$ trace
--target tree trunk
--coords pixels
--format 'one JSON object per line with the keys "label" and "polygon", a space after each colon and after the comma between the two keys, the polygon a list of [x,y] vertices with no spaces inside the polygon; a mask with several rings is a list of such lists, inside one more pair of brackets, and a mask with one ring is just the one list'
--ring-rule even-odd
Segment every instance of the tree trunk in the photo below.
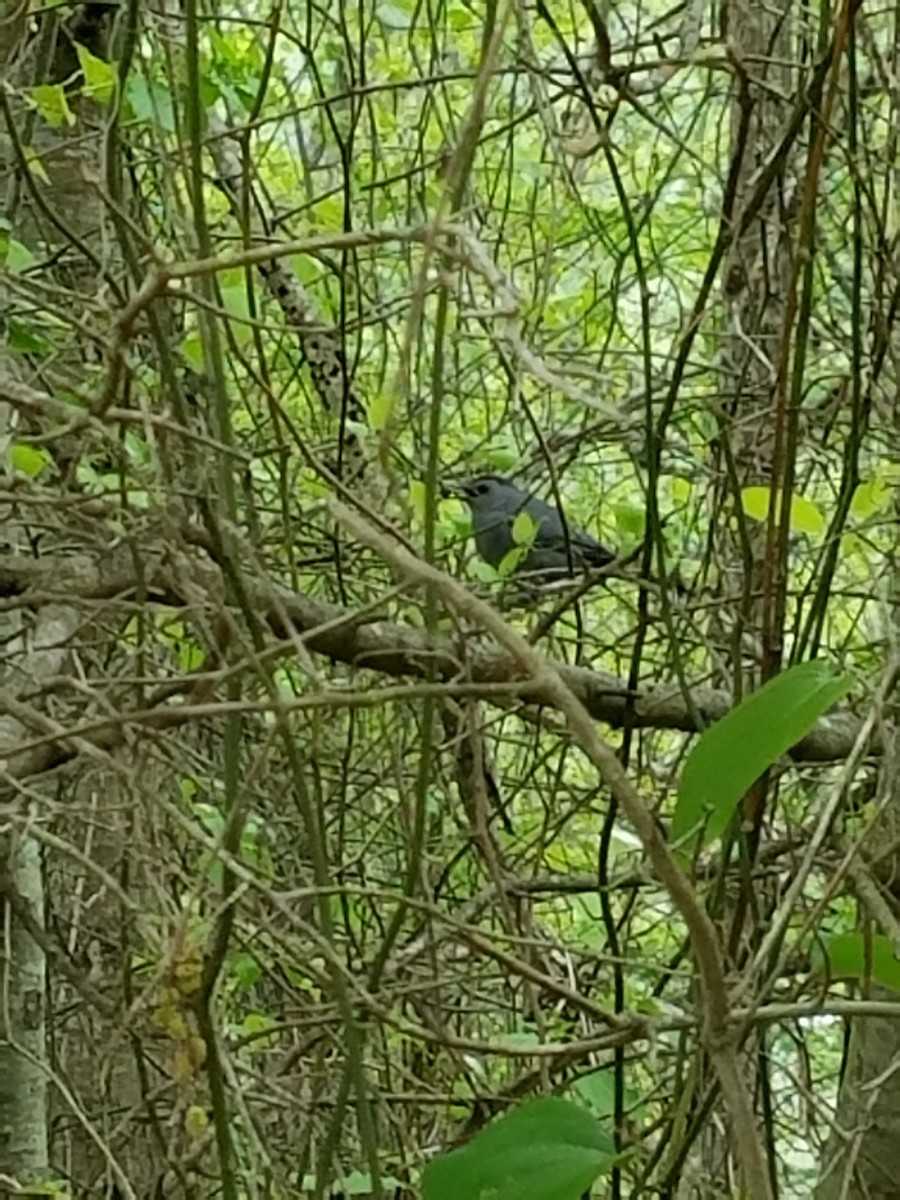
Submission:
{"label": "tree trunk", "polygon": [[[11,830],[0,842],[0,911],[3,917],[0,974],[0,1174],[23,1185],[44,1182],[50,1173],[49,1088],[53,1074],[47,1051],[46,963],[42,945],[45,905],[42,854],[30,831],[34,824],[46,822],[41,790],[23,790]],[[58,215],[66,229],[83,243],[96,244],[102,208],[84,165],[95,162],[101,131],[62,123],[59,129],[12,99],[18,92],[8,94],[15,138],[27,149],[33,169],[40,172],[43,210],[35,204],[23,176],[23,165],[7,135],[0,139],[0,176],[5,182],[4,213],[13,237],[37,257],[51,258],[65,247],[59,228],[47,219],[48,212]],[[70,670],[70,640],[82,621],[77,608],[50,604],[30,620],[23,609],[11,608],[0,616],[4,654],[0,683],[9,701],[24,699],[22,720],[8,714],[0,720],[0,760],[17,743],[44,728],[39,717],[30,722],[28,697],[45,681]],[[0,74],[22,89],[66,79],[78,65],[73,41],[55,12],[44,14],[35,31],[27,5],[5,6],[0,28]],[[5,547],[17,553],[28,553],[30,540],[21,505],[7,502],[0,513]],[[96,282],[95,267],[78,256],[63,280],[90,296]],[[5,347],[0,354],[0,373],[15,380],[29,383],[33,365]],[[4,474],[9,474],[16,433],[15,417],[4,407],[0,419],[5,434],[1,447]],[[74,363],[82,362],[84,347],[75,338],[68,351]],[[26,303],[16,315],[25,324],[31,310]],[[7,311],[13,302],[4,295],[1,306]],[[76,22],[85,9],[70,16]]]}

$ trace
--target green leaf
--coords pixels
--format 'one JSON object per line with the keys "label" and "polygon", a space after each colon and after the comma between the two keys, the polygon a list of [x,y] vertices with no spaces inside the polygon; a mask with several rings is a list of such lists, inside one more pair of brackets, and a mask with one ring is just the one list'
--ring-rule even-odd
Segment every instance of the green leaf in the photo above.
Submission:
{"label": "green leaf", "polygon": [[424,521],[426,500],[426,486],[423,480],[411,480],[409,487],[409,496],[410,504],[417,520]]}
{"label": "green leaf", "polygon": [[671,492],[673,500],[676,504],[681,505],[685,504],[690,500],[693,493],[693,484],[691,480],[680,476],[675,476],[671,482]]}
{"label": "green leaf", "polygon": [[[511,556],[520,554],[520,550],[514,549],[501,562],[497,569],[481,559],[476,559],[471,565],[471,571],[475,578],[481,582],[488,584],[495,584],[499,578],[504,578],[503,571],[504,565]],[[516,558],[506,570],[507,575],[514,569]]]}
{"label": "green leaf", "polygon": [[863,520],[873,516],[887,507],[891,498],[891,488],[886,480],[877,476],[858,485],[852,497],[850,509],[851,515],[858,520]]}
{"label": "green leaf", "polygon": [[212,836],[218,838],[222,835],[225,824],[225,819],[220,809],[206,802],[195,802],[192,806],[195,814]]}
{"label": "green leaf", "polygon": [[[827,528],[825,519],[819,508],[811,501],[800,495],[794,494],[791,500],[790,526],[793,531],[816,536],[823,535]],[[754,486],[742,489],[741,495],[743,511],[752,518],[761,521],[767,521],[773,492],[770,488],[763,486]]]}
{"label": "green leaf", "polygon": [[250,310],[249,299],[246,284],[239,277],[236,281],[223,284],[220,288],[220,293],[223,305],[230,314],[245,320],[250,319]]}
{"label": "green leaf", "polygon": [[[366,1197],[372,1194],[373,1187],[370,1174],[354,1171],[340,1181],[341,1193],[346,1196],[352,1196],[356,1195]],[[405,1186],[397,1177],[381,1174],[381,1187],[400,1190]],[[312,1194],[316,1186],[317,1180],[313,1174],[306,1174],[301,1181],[301,1190],[304,1195],[308,1192]]]}
{"label": "green leaf", "polygon": [[329,232],[342,228],[344,217],[344,201],[342,195],[336,193],[324,195],[313,203],[309,210],[311,222],[320,228]]}
{"label": "green leaf", "polygon": [[509,577],[515,570],[528,550],[528,546],[514,546],[506,553],[499,563],[495,574],[491,568],[491,576],[479,576],[488,579],[499,576],[502,579]]}
{"label": "green leaf", "polygon": [[318,285],[323,277],[323,270],[319,261],[308,254],[296,254],[289,258],[288,263],[303,285],[307,287]]}
{"label": "green leaf", "polygon": [[586,1110],[563,1100],[550,1097],[528,1102],[483,1129],[467,1146],[434,1160],[426,1167],[423,1177],[423,1200],[578,1200],[600,1174],[613,1166],[615,1154],[611,1133]]}
{"label": "green leaf", "polygon": [[76,51],[81,69],[84,75],[86,92],[99,103],[107,105],[112,101],[115,91],[115,82],[116,76],[111,64],[93,55],[85,46],[76,43]]}
{"label": "green leaf", "polygon": [[231,331],[237,345],[243,346],[253,339],[253,329],[249,323],[250,317],[250,310],[246,284],[242,282],[221,288],[221,296],[224,307],[233,318]]}
{"label": "green leaf", "polygon": [[258,1012],[247,1013],[238,1027],[245,1036],[253,1036],[252,1049],[258,1051],[273,1048],[278,1042],[277,1032],[280,1027],[276,1019],[266,1014]]}
{"label": "green leaf", "polygon": [[859,932],[837,936],[815,944],[811,955],[813,975],[832,980],[869,979],[874,983],[900,993],[900,961],[896,956],[890,939],[883,935],[875,935],[869,938]]}
{"label": "green leaf", "polygon": [[571,1091],[578,1096],[596,1112],[605,1116],[610,1115],[614,1112],[615,1102],[615,1077],[609,1070],[601,1069],[582,1076],[571,1085]]}
{"label": "green leaf", "polygon": [[23,443],[18,443],[13,445],[11,452],[12,465],[14,470],[31,478],[36,478],[52,461],[50,454],[44,449]]}
{"label": "green leaf", "polygon": [[643,536],[646,524],[646,506],[628,503],[620,503],[615,505],[613,509],[617,527],[623,533],[628,536],[638,538]]}
{"label": "green leaf", "polygon": [[29,355],[45,355],[51,352],[52,347],[50,341],[38,331],[30,327],[18,318],[10,316],[7,322],[7,334],[8,344],[19,353]]}
{"label": "green leaf", "polygon": [[33,177],[50,186],[51,182],[44,165],[40,151],[30,146],[23,146],[23,151],[28,169]]}
{"label": "green leaf", "polygon": [[706,821],[701,838],[706,843],[724,832],[741,798],[760,775],[809,732],[816,722],[853,685],[850,676],[835,676],[825,661],[815,660],[792,667],[775,677],[703,733],[687,759],[680,782],[672,827],[673,838],[681,840]]}
{"label": "green leaf", "polygon": [[240,847],[242,859],[252,866],[258,866],[263,858],[263,848],[261,842],[263,830],[257,819],[252,815],[248,817],[242,832]]}
{"label": "green leaf", "polygon": [[514,444],[495,443],[483,448],[477,441],[465,446],[467,453],[472,454],[480,454],[488,465],[496,471],[502,474],[514,471],[520,461],[520,453]]}
{"label": "green leaf", "polygon": [[75,124],[76,119],[69,106],[62,84],[44,84],[31,88],[29,94],[33,104],[40,115],[50,126],[57,128],[67,125],[71,126]]}
{"label": "green leaf", "polygon": [[756,520],[765,521],[768,516],[771,494],[770,488],[755,486],[742,489],[741,495],[742,507],[745,514]]}
{"label": "green leaf", "polygon": [[[613,1072],[606,1068],[601,1068],[583,1076],[573,1082],[568,1090],[597,1117],[603,1119],[612,1118],[615,1110],[615,1080]],[[638,1092],[626,1086],[624,1100],[626,1114],[632,1122],[643,1122],[647,1117]]]}
{"label": "green leaf", "polygon": [[520,511],[516,516],[513,522],[511,531],[513,540],[516,546],[530,548],[533,543],[538,529],[537,522],[525,511]]}
{"label": "green leaf", "polygon": [[177,652],[177,659],[180,670],[186,673],[198,670],[203,664],[206,657],[204,648],[191,639],[186,639],[179,644]]}
{"label": "green leaf", "polygon": [[190,366],[198,372],[202,372],[204,368],[204,355],[202,339],[198,330],[192,330],[185,335],[180,344],[179,348],[180,352]]}
{"label": "green leaf", "polygon": [[821,510],[810,500],[800,495],[794,495],[791,502],[790,523],[791,528],[797,532],[815,536],[822,536],[826,532],[827,524]]}
{"label": "green leaf", "polygon": [[62,1200],[69,1196],[69,1183],[63,1179],[48,1179],[39,1182],[17,1187],[14,1195],[21,1196],[32,1196],[45,1198],[58,1196]]}
{"label": "green leaf", "polygon": [[245,989],[254,985],[262,976],[262,967],[258,959],[248,952],[244,951],[237,954],[234,959],[230,974],[233,981],[238,988]]}
{"label": "green leaf", "polygon": [[8,238],[4,237],[0,246],[0,250],[7,269],[12,273],[20,273],[32,267],[37,260],[28,247],[14,238]]}
{"label": "green leaf", "polygon": [[168,89],[162,84],[148,81],[143,75],[132,74],[126,83],[125,94],[130,113],[137,121],[158,126],[166,133],[175,133],[175,118],[171,95]]}
{"label": "green leaf", "polygon": [[388,424],[394,412],[395,402],[394,396],[385,391],[373,396],[368,406],[368,415],[370,427],[375,431],[382,431]]}

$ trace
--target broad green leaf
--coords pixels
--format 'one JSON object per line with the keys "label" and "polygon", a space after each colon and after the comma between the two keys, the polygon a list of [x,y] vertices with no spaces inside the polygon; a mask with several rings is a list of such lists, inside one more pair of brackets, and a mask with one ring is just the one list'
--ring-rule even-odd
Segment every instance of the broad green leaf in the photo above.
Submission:
{"label": "broad green leaf", "polygon": [[767,521],[771,498],[771,491],[768,487],[758,486],[753,486],[742,489],[741,498],[743,511],[748,516],[759,521]]}
{"label": "broad green leaf", "polygon": [[[513,549],[501,563],[499,568],[495,568],[480,558],[475,560],[471,565],[471,572],[477,580],[489,584],[496,583],[498,579],[503,577],[503,568],[507,558],[511,560],[511,565],[507,568],[506,574],[513,570],[521,552],[517,549]],[[511,556],[517,556],[512,560]]]}
{"label": "broad green leaf", "polygon": [[626,535],[637,538],[643,536],[646,524],[646,506],[628,503],[620,503],[615,505],[613,510],[617,527]]}
{"label": "broad green leaf", "polygon": [[165,133],[175,133],[175,123],[174,110],[170,92],[163,84],[147,80],[144,75],[132,74],[127,81],[125,88],[126,99],[132,116],[140,122],[159,126]]}
{"label": "broad green leaf", "polygon": [[13,469],[31,478],[36,478],[52,461],[50,454],[44,449],[23,443],[18,443],[12,446],[11,455]]}
{"label": "broad green leaf", "polygon": [[220,292],[223,305],[228,312],[234,319],[231,327],[231,331],[238,346],[246,345],[253,337],[253,330],[249,323],[250,317],[250,310],[246,284],[242,282],[222,287]]}
{"label": "broad green leaf", "polygon": [[416,517],[419,521],[423,521],[425,516],[426,492],[426,487],[424,481],[418,480],[411,480],[409,487],[409,497],[411,506]]}
{"label": "broad green leaf", "polygon": [[186,673],[199,670],[206,658],[204,649],[192,639],[187,638],[179,644],[177,652],[177,659],[180,670]]}
{"label": "broad green leaf", "polygon": [[386,428],[392,417],[395,405],[395,397],[387,391],[381,391],[374,395],[368,405],[368,412],[369,424],[372,429],[379,432]]}
{"label": "broad green leaf", "polygon": [[862,483],[856,488],[851,501],[850,511],[852,516],[859,520],[864,520],[883,510],[890,503],[891,495],[891,488],[884,478],[876,477]]}
{"label": "broad green leaf", "polygon": [[475,19],[470,8],[457,5],[450,5],[446,12],[446,17],[449,28],[455,33],[470,32],[478,27]]}
{"label": "broad green leaf", "polygon": [[211,109],[222,97],[222,91],[215,81],[206,76],[201,80],[200,89],[201,102],[204,109]]}
{"label": "broad green leaf", "polygon": [[225,819],[220,809],[213,805],[203,801],[192,804],[194,813],[206,827],[209,833],[217,838],[222,835],[225,824]]}
{"label": "broad green leaf", "polygon": [[164,642],[174,646],[178,644],[185,636],[185,629],[184,622],[179,619],[168,619],[164,616],[157,620],[158,628],[158,636]]}
{"label": "broad green leaf", "polygon": [[251,814],[247,819],[242,831],[241,842],[241,857],[250,865],[256,866],[261,856],[261,842],[262,828],[259,821]]}
{"label": "broad green leaf", "polygon": [[794,495],[791,502],[790,525],[794,531],[814,536],[821,536],[826,532],[827,524],[821,510],[811,501],[805,497],[798,495]]}
{"label": "broad green leaf", "polygon": [[[825,519],[819,508],[809,499],[795,494],[791,501],[790,526],[793,531],[817,536],[823,534],[827,527]],[[761,521],[767,520],[773,492],[770,488],[763,486],[752,486],[742,490],[741,494],[743,511],[752,518]]]}
{"label": "broad green leaf", "polygon": [[28,1185],[21,1185],[16,1187],[15,1196],[29,1196],[42,1197],[46,1200],[50,1197],[59,1197],[59,1200],[65,1200],[70,1196],[69,1185],[65,1179],[49,1179]]}
{"label": "broad green leaf", "polygon": [[693,485],[692,481],[681,476],[675,476],[671,482],[671,492],[673,501],[679,505],[687,503],[691,498],[693,491]]}
{"label": "broad green leaf", "polygon": [[570,1090],[586,1103],[590,1105],[597,1113],[607,1116],[614,1113],[615,1103],[615,1075],[607,1069],[601,1069],[582,1076],[572,1084]]}
{"label": "broad green leaf", "polygon": [[318,227],[327,231],[334,231],[342,228],[344,217],[344,202],[342,196],[338,194],[327,194],[316,200],[309,210],[311,222]]}
{"label": "broad green leaf", "polygon": [[858,536],[852,533],[847,533],[841,536],[840,549],[840,554],[842,562],[852,561],[865,564],[864,573],[868,579],[870,572],[868,564],[866,543]]}
{"label": "broad green leaf", "polygon": [[231,966],[230,977],[238,988],[245,989],[254,985],[262,977],[262,967],[258,959],[247,951],[237,953]]}
{"label": "broad green leaf", "polygon": [[318,285],[323,275],[323,270],[319,261],[308,254],[296,254],[287,261],[303,285],[308,287]]}
{"label": "broad green leaf", "polygon": [[521,561],[528,551],[528,546],[516,545],[507,552],[498,565],[495,573],[492,567],[491,572],[494,577],[498,576],[504,579],[509,577],[516,569]]}
{"label": "broad green leaf", "polygon": [[852,687],[850,676],[836,676],[822,659],[796,665],[775,677],[703,733],[687,759],[680,782],[672,828],[673,837],[678,841],[703,825],[702,840],[706,843],[724,832],[741,798],[760,775],[808,733],[818,719]]}
{"label": "broad green leaf", "polygon": [[50,353],[53,347],[50,341],[39,331],[28,325],[18,318],[10,316],[7,321],[7,337],[8,343],[12,348],[20,353],[30,355],[45,355]]}
{"label": "broad green leaf", "polygon": [[43,84],[31,88],[29,94],[34,106],[42,118],[52,127],[59,128],[65,125],[74,125],[76,119],[69,106],[62,84]]}
{"label": "broad green leaf", "polygon": [[2,245],[2,255],[6,268],[12,273],[19,273],[32,267],[36,261],[35,257],[27,246],[13,238],[4,238]]}
{"label": "broad green leaf", "polygon": [[537,522],[525,511],[520,511],[516,516],[513,522],[511,532],[514,543],[520,547],[529,547],[533,544],[537,529]]}
{"label": "broad green leaf", "polygon": [[[492,468],[501,473],[512,472],[519,463],[519,453],[516,446],[494,443],[481,451],[483,458]],[[478,453],[480,448],[476,444],[472,448],[472,453]]]}
{"label": "broad green leaf", "polygon": [[[341,1191],[346,1196],[371,1197],[373,1189],[371,1176],[365,1172],[353,1171],[340,1181]],[[397,1178],[389,1175],[382,1175],[381,1180],[382,1186],[387,1189],[404,1190],[405,1185]]]}
{"label": "broad green leaf", "polygon": [[436,1159],[426,1167],[423,1177],[423,1200],[577,1200],[603,1171],[611,1169],[616,1156],[610,1131],[584,1109],[560,1099],[549,1097],[528,1102],[483,1129],[467,1146]]}
{"label": "broad green leaf", "polygon": [[194,370],[201,372],[204,366],[204,354],[201,336],[198,330],[192,330],[185,335],[180,344],[179,348],[182,355]]}
{"label": "broad green leaf", "polygon": [[[372,1183],[370,1175],[362,1172],[354,1171],[340,1181],[341,1193],[346,1196],[361,1196],[366,1197],[372,1195]],[[316,1177],[312,1174],[303,1175],[301,1183],[301,1188],[303,1195],[312,1194],[316,1186]],[[402,1190],[405,1186],[399,1179],[390,1175],[381,1175],[381,1183],[384,1188]]]}
{"label": "broad green leaf", "polygon": [[874,983],[900,993],[900,960],[896,956],[890,939],[882,934],[868,938],[860,932],[836,936],[815,944],[811,956],[813,974],[830,980],[869,979]]}
{"label": "broad green leaf", "polygon": [[[604,1067],[580,1077],[570,1086],[569,1091],[589,1106],[590,1110],[600,1118],[612,1117],[615,1110],[615,1078],[613,1072]],[[644,1112],[638,1094],[626,1086],[625,1097],[625,1110],[632,1120],[643,1120]]]}
{"label": "broad green leaf", "polygon": [[250,1049],[257,1051],[274,1047],[278,1040],[277,1032],[279,1028],[279,1024],[275,1018],[260,1012],[250,1012],[245,1015],[238,1028],[245,1035],[254,1037]]}
{"label": "broad green leaf", "polygon": [[85,79],[85,91],[99,103],[106,105],[112,101],[115,90],[115,72],[111,64],[95,56],[84,46],[76,43],[76,50],[81,68]]}
{"label": "broad green leaf", "polygon": [[41,182],[51,186],[50,178],[44,165],[42,153],[31,146],[27,146],[22,148],[28,169],[33,177]]}

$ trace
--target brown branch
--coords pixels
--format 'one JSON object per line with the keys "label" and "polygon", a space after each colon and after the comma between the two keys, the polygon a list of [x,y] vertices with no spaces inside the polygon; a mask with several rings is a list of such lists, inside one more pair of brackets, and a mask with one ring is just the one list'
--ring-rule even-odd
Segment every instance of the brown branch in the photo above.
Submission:
{"label": "brown branch", "polygon": [[[507,706],[516,695],[530,706],[557,707],[552,689],[524,676],[512,655],[493,646],[467,647],[465,665],[448,639],[430,638],[424,630],[366,615],[272,585],[247,583],[249,597],[277,639],[300,639],[306,648],[331,660],[396,678],[423,678],[430,661],[440,682],[485,685],[484,699]],[[38,609],[51,603],[125,599],[135,596],[139,584],[131,551],[126,546],[98,557],[86,554],[37,559],[0,554],[0,603]],[[630,701],[636,727],[693,732],[697,729],[677,685],[667,684],[633,693],[616,675],[599,669],[554,664],[561,680],[592,717],[612,728],[621,728]],[[183,585],[188,576],[219,606],[221,591],[218,573],[209,567],[192,564],[189,571],[172,569],[172,550],[147,538],[142,544],[145,557],[143,581],[150,601],[177,606],[196,606],[195,595],[187,595]],[[837,711],[820,720],[812,731],[790,753],[797,762],[836,762],[850,754],[862,722],[849,711]],[[71,736],[84,736],[100,749],[119,745],[129,722],[168,727],[196,718],[196,711],[160,704],[155,713],[122,713],[119,720],[109,718],[66,732]],[[7,747],[6,778],[21,779],[55,768],[73,759],[78,751],[62,737],[55,740],[48,735],[15,749]],[[691,691],[694,708],[707,725],[723,717],[732,707],[727,691],[698,686]],[[491,691],[491,685],[508,685],[505,694]],[[873,739],[873,752],[881,753],[881,741]]]}

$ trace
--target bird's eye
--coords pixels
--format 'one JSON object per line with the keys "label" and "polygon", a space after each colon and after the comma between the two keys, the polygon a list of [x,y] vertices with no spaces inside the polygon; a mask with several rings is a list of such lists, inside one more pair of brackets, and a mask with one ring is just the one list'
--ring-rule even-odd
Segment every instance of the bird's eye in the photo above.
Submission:
{"label": "bird's eye", "polygon": [[489,488],[487,484],[483,482],[476,484],[474,488],[475,493],[482,496],[488,494]]}

